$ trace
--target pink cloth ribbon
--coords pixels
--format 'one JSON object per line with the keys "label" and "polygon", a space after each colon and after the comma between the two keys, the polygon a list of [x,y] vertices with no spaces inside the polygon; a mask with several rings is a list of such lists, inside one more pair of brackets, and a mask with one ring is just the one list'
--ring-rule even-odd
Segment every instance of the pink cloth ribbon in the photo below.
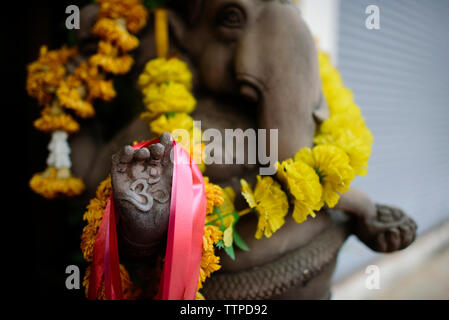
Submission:
{"label": "pink cloth ribbon", "polygon": [[[193,300],[196,296],[202,252],[202,241],[206,211],[206,201],[204,181],[201,172],[188,153],[177,143],[173,141],[173,172],[169,224],[167,239],[166,254],[157,298],[164,300]],[[104,276],[106,299],[123,299],[120,273],[116,229],[116,221],[119,216],[118,211],[114,204],[113,194],[111,194],[96,238],[90,279],[88,299],[96,299],[101,282]],[[134,145],[133,149],[139,149],[159,142],[159,139]]]}

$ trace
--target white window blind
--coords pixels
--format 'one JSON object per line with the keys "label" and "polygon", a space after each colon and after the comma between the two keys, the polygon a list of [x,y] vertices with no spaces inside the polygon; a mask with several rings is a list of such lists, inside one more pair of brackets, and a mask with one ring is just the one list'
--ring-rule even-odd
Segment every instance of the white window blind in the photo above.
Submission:
{"label": "white window blind", "polygon": [[[366,192],[377,202],[399,206],[416,220],[421,233],[449,218],[449,16],[449,0],[417,1],[413,0],[340,0],[338,44],[338,64],[346,85],[352,90],[375,140],[368,175],[355,180],[353,185]],[[352,237],[342,249],[335,278],[338,279],[373,260],[376,256]],[[377,5],[380,10],[380,30],[368,30],[365,26],[365,8],[370,5]]]}

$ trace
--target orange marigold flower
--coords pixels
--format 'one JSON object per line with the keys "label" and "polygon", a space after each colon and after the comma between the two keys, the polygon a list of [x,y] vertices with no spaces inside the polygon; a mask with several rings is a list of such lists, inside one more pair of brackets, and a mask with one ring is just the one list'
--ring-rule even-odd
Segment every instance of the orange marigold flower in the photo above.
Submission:
{"label": "orange marigold flower", "polygon": [[58,115],[54,115],[47,113],[43,113],[41,117],[34,121],[34,127],[38,130],[45,132],[52,132],[57,130],[61,130],[66,131],[69,135],[79,131],[79,124],[73,118],[73,117],[68,114],[62,113]]}
{"label": "orange marigold flower", "polygon": [[32,190],[39,194],[48,199],[54,199],[54,198],[67,196],[68,197],[75,196],[81,194],[84,190],[84,185],[83,181],[79,178],[74,177],[70,175],[68,178],[62,179],[57,177],[58,170],[55,168],[49,168],[42,173],[34,174],[29,183]]}
{"label": "orange marigold flower", "polygon": [[206,213],[209,214],[213,213],[214,206],[215,207],[217,207],[221,205],[224,201],[224,194],[222,189],[220,186],[210,183],[208,177],[204,177],[205,188],[207,204],[206,209]]}
{"label": "orange marigold flower", "polygon": [[100,41],[98,53],[92,56],[89,61],[92,65],[101,67],[106,71],[115,74],[124,74],[128,72],[131,68],[134,62],[133,58],[129,55],[118,56],[118,50],[112,44],[108,42]]}
{"label": "orange marigold flower", "polygon": [[110,101],[116,96],[116,92],[114,88],[113,81],[111,80],[92,80],[88,82],[89,91],[88,98],[89,99],[101,99],[105,101]]}
{"label": "orange marigold flower", "polygon": [[74,74],[77,78],[82,80],[86,84],[88,88],[87,101],[91,101],[95,99],[101,99],[105,101],[109,101],[113,99],[116,95],[112,80],[104,80],[105,75],[101,73],[96,65],[92,65],[86,62],[82,62],[75,70]]}
{"label": "orange marigold flower", "polygon": [[86,95],[85,88],[78,79],[70,75],[66,80],[62,81],[59,87],[56,92],[59,101],[62,106],[68,109],[72,109],[78,116],[84,118],[88,118],[94,116],[95,111],[91,103],[88,102],[82,99]]}
{"label": "orange marigold flower", "polygon": [[93,253],[95,244],[96,235],[98,231],[101,221],[102,220],[98,220],[91,223],[88,223],[83,229],[83,231],[81,237],[81,245],[80,245],[84,258],[87,262],[91,262],[93,257]]}
{"label": "orange marigold flower", "polygon": [[133,50],[138,47],[139,43],[138,38],[134,36],[127,31],[125,27],[115,20],[110,19],[106,18],[102,18],[95,24],[92,30],[92,33],[113,44],[122,50],[126,52]]}
{"label": "orange marigold flower", "polygon": [[208,251],[212,250],[213,252],[214,248],[213,245],[223,238],[223,232],[216,226],[210,225],[206,225],[204,228],[203,241],[203,251]]}
{"label": "orange marigold flower", "polygon": [[146,8],[142,5],[142,1],[138,0],[99,0],[98,2],[100,6],[99,14],[99,18],[110,18],[115,20],[121,18],[126,20],[126,26],[129,31],[133,33],[136,33],[142,29],[145,25],[147,21],[148,15]]}
{"label": "orange marigold flower", "polygon": [[30,96],[37,99],[40,105],[45,105],[50,103],[53,95],[60,82],[63,80],[66,74],[66,70],[64,64],[77,53],[77,49],[67,49],[65,46],[58,50],[48,51],[47,46],[42,46],[40,50],[40,54],[38,59],[27,66],[27,73],[26,90]]}
{"label": "orange marigold flower", "polygon": [[92,199],[87,207],[87,211],[83,214],[83,220],[87,221],[87,225],[84,227],[83,232],[81,236],[81,249],[83,253],[85,260],[89,262],[92,260],[93,248],[94,248],[95,240],[103,215],[105,209],[110,196],[112,192],[111,179],[109,175],[105,180],[101,182],[96,191],[96,197]]}
{"label": "orange marigold flower", "polygon": [[221,266],[219,265],[220,259],[218,256],[215,256],[214,244],[223,238],[223,233],[215,226],[208,225],[204,227],[203,241],[203,245],[201,261],[200,272],[198,282],[198,289],[202,289],[202,285],[209,276],[214,272],[220,269]]}

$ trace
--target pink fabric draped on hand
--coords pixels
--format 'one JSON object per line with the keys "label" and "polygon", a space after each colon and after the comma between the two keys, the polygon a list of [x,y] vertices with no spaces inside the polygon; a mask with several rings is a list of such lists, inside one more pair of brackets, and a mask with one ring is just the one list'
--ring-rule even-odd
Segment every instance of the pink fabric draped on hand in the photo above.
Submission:
{"label": "pink fabric draped on hand", "polygon": [[[201,172],[188,153],[177,143],[173,141],[173,171],[169,226],[167,238],[166,254],[157,298],[164,300],[195,300],[199,276],[202,250],[202,242],[206,210],[206,201],[204,181]],[[123,298],[121,285],[116,232],[116,222],[119,216],[118,211],[114,205],[113,196],[111,195],[102,220],[95,244],[88,296],[89,299],[96,299],[101,280],[104,276],[106,299],[118,300]],[[151,141],[138,144],[132,147],[136,149],[146,147],[159,142],[159,138]]]}

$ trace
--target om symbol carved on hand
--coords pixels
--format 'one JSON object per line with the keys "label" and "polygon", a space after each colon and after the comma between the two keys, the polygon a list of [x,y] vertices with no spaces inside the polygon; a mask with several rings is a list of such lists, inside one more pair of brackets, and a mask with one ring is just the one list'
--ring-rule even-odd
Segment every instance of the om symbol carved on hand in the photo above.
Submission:
{"label": "om symbol carved on hand", "polygon": [[[169,197],[166,191],[156,186],[151,186],[146,179],[140,178],[135,181],[130,185],[129,190],[125,191],[127,196],[126,200],[132,203],[138,209],[143,212],[148,212],[152,207],[155,200],[161,203],[164,203],[168,201]],[[150,194],[153,193],[153,195]]]}
{"label": "om symbol carved on hand", "polygon": [[152,208],[153,204],[153,197],[149,194],[148,190],[150,185],[148,183],[145,179],[138,179],[130,185],[129,190],[126,190],[126,195],[129,197],[125,199],[130,202],[140,210],[144,212],[148,212]]}

